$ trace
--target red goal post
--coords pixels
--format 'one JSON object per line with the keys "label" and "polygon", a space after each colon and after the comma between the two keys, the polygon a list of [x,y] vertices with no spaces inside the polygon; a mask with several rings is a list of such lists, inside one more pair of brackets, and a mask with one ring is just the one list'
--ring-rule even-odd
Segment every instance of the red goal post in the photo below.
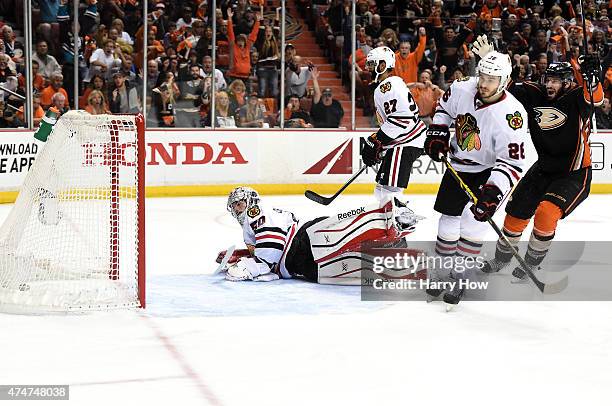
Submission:
{"label": "red goal post", "polygon": [[0,229],[0,311],[26,313],[62,311],[82,311],[145,306],[145,156],[144,119],[142,115],[91,115],[82,111],[71,111],[60,117],[29,171],[13,208]]}

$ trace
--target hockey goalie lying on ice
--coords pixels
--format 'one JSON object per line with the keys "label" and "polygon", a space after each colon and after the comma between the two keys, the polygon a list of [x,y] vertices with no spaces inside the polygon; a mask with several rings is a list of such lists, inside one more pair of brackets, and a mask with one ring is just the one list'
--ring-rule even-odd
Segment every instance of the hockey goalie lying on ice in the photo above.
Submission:
{"label": "hockey goalie lying on ice", "polygon": [[[361,271],[370,272],[372,260],[363,251],[364,245],[381,247],[406,248],[405,237],[413,232],[418,221],[423,218],[417,215],[396,199],[388,200],[378,204],[356,207],[329,217],[321,217],[305,222],[299,222],[291,212],[265,206],[254,189],[247,187],[238,187],[229,194],[227,209],[242,227],[244,240],[247,249],[222,251],[216,261],[222,264],[220,271],[226,271],[226,279],[233,281],[253,280],[258,281],[268,281],[298,277],[308,281],[328,284],[355,285],[361,284],[363,275]],[[390,275],[377,275],[392,278],[414,278],[414,270],[396,270]]]}

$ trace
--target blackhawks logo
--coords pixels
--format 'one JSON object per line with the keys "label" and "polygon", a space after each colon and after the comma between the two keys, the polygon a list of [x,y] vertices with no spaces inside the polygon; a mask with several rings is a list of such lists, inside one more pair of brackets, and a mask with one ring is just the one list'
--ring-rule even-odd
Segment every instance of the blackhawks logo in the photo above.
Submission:
{"label": "blackhawks logo", "polygon": [[385,82],[380,86],[380,90],[383,94],[391,90],[391,83],[389,82]]}
{"label": "blackhawks logo", "polygon": [[247,214],[248,216],[252,218],[256,217],[261,213],[260,208],[256,205],[248,209]]}
{"label": "blackhawks logo", "polygon": [[456,128],[456,133],[457,143],[460,149],[465,151],[480,150],[481,146],[481,142],[479,134],[479,129],[475,117],[468,113],[466,115],[457,115]]}
{"label": "blackhawks logo", "polygon": [[520,113],[520,112],[517,111],[513,114],[507,114],[506,117],[508,124],[513,130],[517,130],[523,126],[523,119]]}

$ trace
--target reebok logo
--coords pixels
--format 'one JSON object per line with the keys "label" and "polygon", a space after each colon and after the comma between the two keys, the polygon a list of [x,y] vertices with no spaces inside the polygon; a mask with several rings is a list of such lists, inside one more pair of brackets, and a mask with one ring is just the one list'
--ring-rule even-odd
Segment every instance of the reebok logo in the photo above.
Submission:
{"label": "reebok logo", "polygon": [[353,139],[351,138],[342,143],[309,168],[303,174],[352,174]]}
{"label": "reebok logo", "polygon": [[339,213],[337,216],[339,221],[340,220],[346,219],[360,214],[361,214],[365,212],[365,207],[362,207],[358,209],[354,209],[344,213]]}

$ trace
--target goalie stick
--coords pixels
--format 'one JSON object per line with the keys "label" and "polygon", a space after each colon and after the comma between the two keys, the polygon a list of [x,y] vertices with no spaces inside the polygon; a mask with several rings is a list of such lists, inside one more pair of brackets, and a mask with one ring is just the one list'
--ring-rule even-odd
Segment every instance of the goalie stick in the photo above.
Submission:
{"label": "goalie stick", "polygon": [[[530,269],[518,252],[514,246],[510,243],[506,237],[495,223],[490,216],[487,216],[487,221],[498,235],[511,250],[513,255],[519,263],[522,269],[529,277],[540,291],[545,294],[554,294],[559,293],[564,290],[568,285],[568,277],[567,275],[558,281],[553,283],[545,283],[539,280]],[[444,155],[440,154],[440,157],[450,172],[453,177],[468,196],[471,201],[476,204],[478,200],[467,184],[465,184],[459,175]]]}
{"label": "goalie stick", "polygon": [[315,191],[307,190],[304,195],[309,199],[317,203],[324,205],[328,205],[338,197],[350,184],[366,170],[367,166],[363,165],[359,170],[359,171],[352,176],[335,194],[329,197],[325,197],[314,192]]}
{"label": "goalie stick", "polygon": [[213,276],[214,275],[221,273],[226,267],[235,250],[235,245],[231,245],[227,250],[226,253],[220,263],[216,270],[213,272]]}

